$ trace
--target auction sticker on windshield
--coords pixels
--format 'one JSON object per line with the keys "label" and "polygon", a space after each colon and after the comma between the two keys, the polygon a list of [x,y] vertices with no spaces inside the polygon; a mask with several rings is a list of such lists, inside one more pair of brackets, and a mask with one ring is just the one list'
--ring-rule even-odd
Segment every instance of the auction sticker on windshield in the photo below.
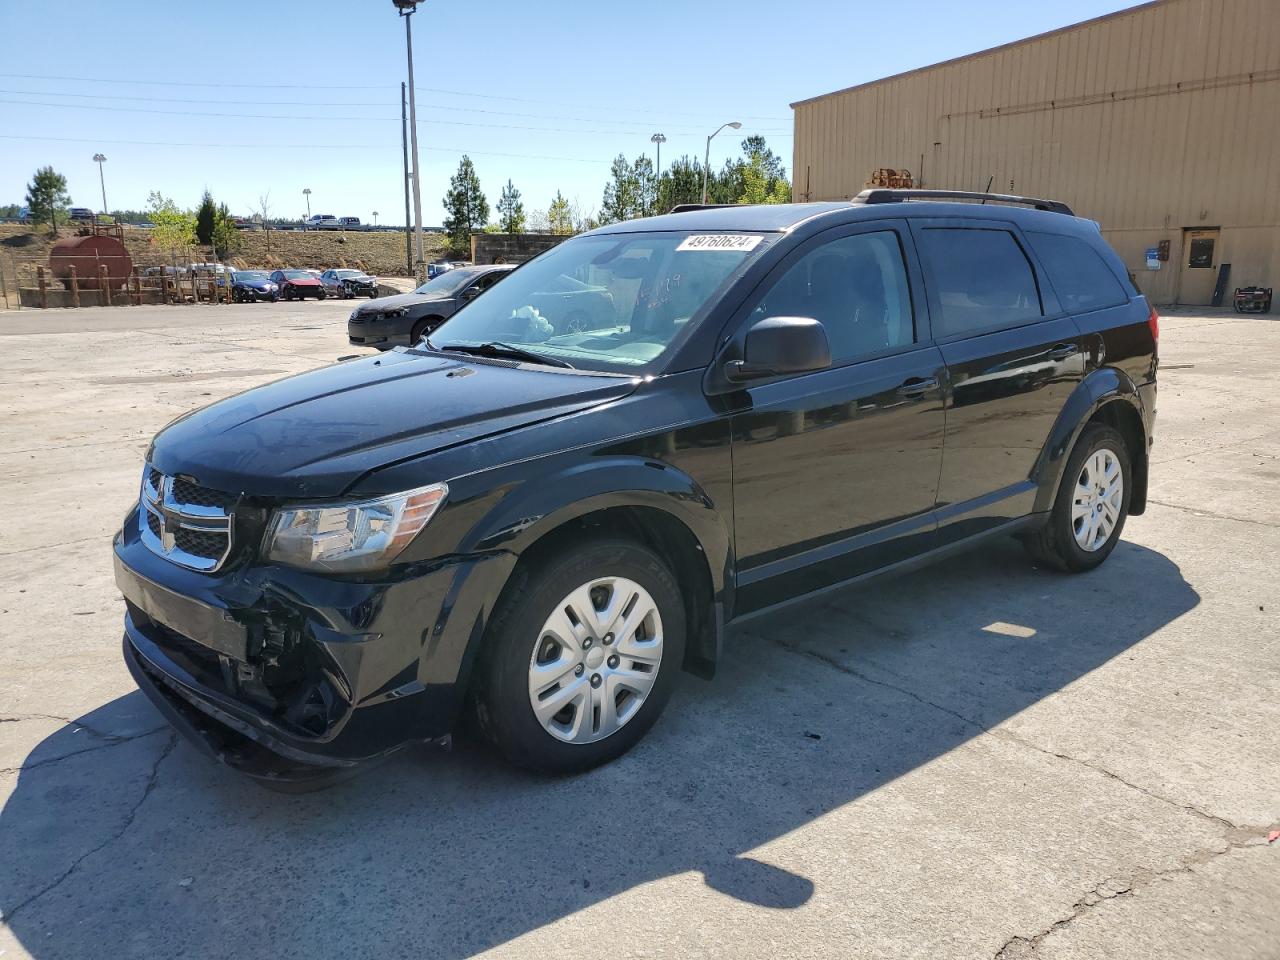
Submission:
{"label": "auction sticker on windshield", "polygon": [[751,251],[763,238],[759,235],[745,235],[713,234],[711,235],[692,235],[685,238],[676,248],[676,252],[705,250],[720,251]]}

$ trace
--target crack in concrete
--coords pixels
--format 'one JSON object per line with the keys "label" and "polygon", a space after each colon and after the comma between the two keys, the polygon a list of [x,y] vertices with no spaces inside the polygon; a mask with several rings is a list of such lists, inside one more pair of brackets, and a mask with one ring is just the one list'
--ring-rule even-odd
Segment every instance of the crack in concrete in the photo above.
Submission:
{"label": "crack in concrete", "polygon": [[1259,828],[1235,828],[1224,836],[1221,848],[1200,848],[1183,858],[1176,865],[1160,870],[1139,870],[1129,877],[1107,877],[1076,902],[1068,915],[1055,921],[1039,932],[1030,936],[1016,935],[1008,939],[994,955],[994,960],[1026,960],[1035,956],[1041,943],[1050,936],[1068,926],[1105,902],[1134,895],[1141,889],[1155,881],[1176,875],[1193,873],[1196,868],[1220,857],[1245,848],[1265,847],[1265,834],[1272,826]]}
{"label": "crack in concrete", "polygon": [[33,720],[45,720],[59,722],[86,731],[92,736],[107,741],[117,741],[122,742],[130,739],[134,739],[137,735],[122,736],[98,730],[81,720],[63,716],[43,713],[0,716],[0,723],[12,722],[16,723]]}
{"label": "crack in concrete", "polygon": [[112,736],[103,742],[61,755],[32,763],[25,763],[16,767],[8,767],[0,768],[0,774],[18,774],[42,768],[75,757],[88,753],[110,748],[125,743],[151,736],[164,731],[168,727],[159,727],[145,732],[125,737]]}
{"label": "crack in concrete", "polygon": [[85,860],[119,840],[129,829],[135,821],[139,811],[154,790],[158,780],[160,766],[173,750],[178,741],[177,734],[171,732],[166,744],[153,763],[148,779],[141,796],[128,813],[119,830],[98,845],[75,859],[67,869],[54,880],[9,910],[0,912],[0,922],[9,925],[16,914],[61,885],[74,873]]}
{"label": "crack in concrete", "polygon": [[1154,499],[1148,499],[1148,503],[1184,512],[1198,517],[1221,520],[1253,525],[1259,525],[1271,528],[1280,528],[1280,523],[1263,520],[1244,518],[1212,512]]}
{"label": "crack in concrete", "polygon": [[868,683],[893,690],[931,708],[946,714],[982,732],[1060,760],[1081,765],[1149,798],[1190,813],[1218,826],[1235,830],[1242,829],[1227,819],[1205,811],[1193,805],[1177,801],[1128,780],[1094,761],[1051,750],[1005,729],[990,727],[975,719],[920,695],[906,687],[872,677],[820,652],[802,648],[775,638],[766,638],[757,633],[749,632],[751,636],[773,643],[792,653],[811,658],[841,672]]}
{"label": "crack in concrete", "polygon": [[1218,857],[1244,847],[1264,845],[1266,834],[1276,826],[1242,826],[1190,804],[1179,802],[1128,780],[1094,761],[1051,750],[1004,729],[994,728],[925,697],[906,687],[870,676],[820,652],[802,648],[778,639],[747,631],[749,635],[781,647],[789,652],[815,660],[840,672],[870,684],[892,690],[956,719],[977,730],[1059,760],[1081,765],[1151,799],[1187,812],[1217,826],[1225,832],[1221,847],[1197,849],[1174,866],[1163,870],[1138,870],[1129,878],[1106,878],[1075,902],[1068,916],[1058,920],[1040,932],[1030,936],[1015,935],[1005,942],[995,956],[995,960],[1021,960],[1034,956],[1040,943],[1049,936],[1105,902],[1134,894],[1139,887],[1160,878],[1174,874],[1191,872],[1194,868]]}

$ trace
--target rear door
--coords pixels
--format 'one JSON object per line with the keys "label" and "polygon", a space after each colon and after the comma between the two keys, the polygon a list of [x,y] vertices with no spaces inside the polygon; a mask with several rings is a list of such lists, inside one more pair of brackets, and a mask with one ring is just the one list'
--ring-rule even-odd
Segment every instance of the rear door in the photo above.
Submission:
{"label": "rear door", "polygon": [[928,549],[933,544],[933,516],[944,428],[941,382],[944,373],[941,352],[930,344],[918,267],[904,222],[887,220],[835,228],[810,240],[779,265],[762,285],[763,293],[748,305],[744,324],[770,316],[808,316],[823,322],[831,348],[833,367],[818,372],[763,381],[732,395],[734,515],[740,614],[831,585]]}
{"label": "rear door", "polygon": [[949,388],[945,443],[938,493],[939,542],[943,543],[964,538],[1026,514],[1032,510],[1036,487],[1030,476],[1065,401],[1085,374],[1085,356],[1078,327],[1062,310],[1027,241],[1011,221],[956,218],[915,220],[912,227],[924,266],[934,336],[946,362]]}

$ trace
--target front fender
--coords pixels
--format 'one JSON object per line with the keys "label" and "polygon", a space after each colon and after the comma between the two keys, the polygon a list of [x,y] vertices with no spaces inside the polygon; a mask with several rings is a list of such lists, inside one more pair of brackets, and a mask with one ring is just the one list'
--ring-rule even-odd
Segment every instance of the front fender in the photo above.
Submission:
{"label": "front fender", "polygon": [[693,536],[706,557],[714,593],[719,597],[727,583],[732,583],[732,562],[729,533],[723,518],[727,505],[718,506],[704,488],[688,474],[660,460],[629,456],[613,456],[577,464],[550,476],[539,476],[511,489],[475,525],[461,547],[465,551],[507,550],[519,555],[548,533],[586,515],[616,508],[652,508],[676,518]]}
{"label": "front fender", "polygon": [[[1132,406],[1140,424],[1148,423],[1140,392],[1130,377],[1120,369],[1108,366],[1098,368],[1086,376],[1071,394],[1057,419],[1039,458],[1032,477],[1038,487],[1034,508],[1037,513],[1051,511],[1058,492],[1067,459],[1084,427],[1099,409],[1108,403],[1118,400]],[[1145,428],[1142,446],[1133,452],[1134,457],[1146,455]]]}

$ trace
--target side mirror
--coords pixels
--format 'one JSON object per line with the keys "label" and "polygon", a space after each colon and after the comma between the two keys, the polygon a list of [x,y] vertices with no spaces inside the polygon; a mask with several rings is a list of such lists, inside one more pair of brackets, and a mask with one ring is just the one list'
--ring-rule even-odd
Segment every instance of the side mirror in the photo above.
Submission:
{"label": "side mirror", "polygon": [[725,377],[732,382],[741,382],[778,375],[804,373],[825,369],[831,365],[830,346],[823,326],[817,319],[802,317],[768,317],[754,323],[747,332],[743,352],[744,359],[728,362],[725,367]]}
{"label": "side mirror", "polygon": [[483,291],[477,287],[473,286],[462,291],[461,298],[465,300],[471,300],[480,295]]}

